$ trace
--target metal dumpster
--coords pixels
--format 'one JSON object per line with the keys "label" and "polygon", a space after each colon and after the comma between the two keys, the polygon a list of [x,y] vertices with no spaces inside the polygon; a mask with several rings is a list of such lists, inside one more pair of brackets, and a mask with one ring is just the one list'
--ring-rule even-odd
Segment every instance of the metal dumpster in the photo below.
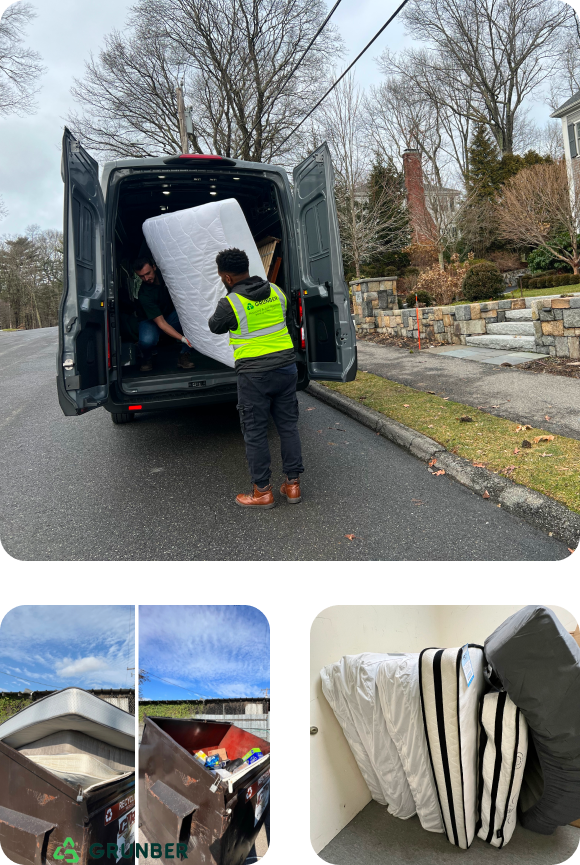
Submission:
{"label": "metal dumpster", "polygon": [[0,843],[5,854],[20,865],[43,865],[61,861],[67,865],[87,865],[93,861],[108,865],[121,861],[132,861],[135,817],[134,717],[81,689],[66,689],[29,706],[0,726]]}
{"label": "metal dumpster", "polygon": [[[162,857],[165,861],[166,844],[174,845],[171,851],[177,858],[186,858],[194,865],[243,865],[263,824],[269,800],[270,762],[270,743],[232,724],[212,721],[146,717],[139,755],[139,805],[141,825],[148,842],[162,844]],[[241,759],[251,748],[261,748],[263,756],[253,764],[237,770],[231,778],[221,779],[216,772],[202,765],[192,754],[200,750],[225,749],[229,760]],[[179,851],[176,844],[187,845]]]}

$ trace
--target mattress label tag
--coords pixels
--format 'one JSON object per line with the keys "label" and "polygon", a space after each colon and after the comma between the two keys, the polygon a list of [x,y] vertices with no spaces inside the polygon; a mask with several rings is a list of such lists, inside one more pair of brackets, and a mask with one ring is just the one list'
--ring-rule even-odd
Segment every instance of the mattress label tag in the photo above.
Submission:
{"label": "mattress label tag", "polygon": [[468,688],[474,679],[474,674],[472,665],[469,653],[469,649],[467,643],[462,650],[462,661],[461,661],[464,674],[466,679],[467,684]]}

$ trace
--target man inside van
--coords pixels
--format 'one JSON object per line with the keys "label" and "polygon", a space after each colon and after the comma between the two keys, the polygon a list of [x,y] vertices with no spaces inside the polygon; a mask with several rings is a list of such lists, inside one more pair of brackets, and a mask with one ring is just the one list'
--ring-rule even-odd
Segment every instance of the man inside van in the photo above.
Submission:
{"label": "man inside van", "polygon": [[133,268],[142,281],[137,295],[140,308],[139,335],[138,345],[143,357],[140,371],[145,372],[151,371],[153,367],[152,354],[162,332],[183,343],[177,365],[183,369],[193,369],[195,365],[191,360],[189,350],[192,346],[183,334],[179,319],[161,273],[149,257],[142,257],[135,260]]}
{"label": "man inside van", "polygon": [[270,413],[280,436],[283,470],[287,478],[279,490],[289,504],[301,502],[300,475],[303,471],[300,436],[298,432],[297,369],[293,344],[286,325],[287,300],[281,289],[258,276],[250,276],[248,255],[243,251],[232,248],[220,251],[216,258],[218,273],[228,292],[227,296],[221,299],[208,323],[210,330],[218,335],[229,332],[230,342],[234,349],[235,370],[237,375],[238,407],[253,487],[251,495],[239,494],[235,502],[242,507],[273,508],[275,504],[271,482],[271,462],[267,433]]}

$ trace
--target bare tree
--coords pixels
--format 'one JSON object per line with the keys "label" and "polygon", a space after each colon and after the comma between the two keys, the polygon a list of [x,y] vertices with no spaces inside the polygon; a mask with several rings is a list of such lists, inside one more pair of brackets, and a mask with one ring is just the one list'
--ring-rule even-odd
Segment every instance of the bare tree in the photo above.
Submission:
{"label": "bare tree", "polygon": [[500,232],[504,239],[518,245],[535,247],[549,253],[551,257],[571,266],[575,274],[580,273],[580,182],[572,182],[571,170],[563,159],[552,164],[535,165],[522,170],[507,182],[496,211]]}
{"label": "bare tree", "polygon": [[51,326],[57,323],[58,305],[62,289],[63,245],[62,233],[54,230],[41,231],[37,225],[27,227],[25,234],[14,237],[5,237],[0,240],[0,298],[3,302],[2,313],[2,326],[32,328]]}
{"label": "bare tree", "polygon": [[6,116],[10,114],[31,114],[35,109],[34,97],[38,91],[38,79],[44,71],[39,53],[24,46],[24,31],[36,16],[33,7],[22,0],[8,7],[0,19],[0,116]]}
{"label": "bare tree", "polygon": [[552,111],[556,110],[562,103],[580,90],[580,19],[577,13],[573,10],[571,20],[561,47],[560,60],[556,72],[550,82],[550,90],[548,102]]}
{"label": "bare tree", "polygon": [[82,135],[88,146],[105,155],[144,155],[177,151],[179,139],[174,87],[185,80],[186,103],[191,101],[194,132],[190,141],[195,152],[209,152],[256,161],[267,161],[275,151],[281,160],[300,142],[299,136],[288,142],[285,151],[276,150],[279,143],[314,103],[330,71],[331,62],[342,52],[342,43],[335,28],[327,26],[307,53],[303,54],[325,16],[324,0],[140,0],[131,10],[128,33],[110,35],[98,58],[91,60],[73,92],[83,107],[81,114],[74,117],[71,126]]}
{"label": "bare tree", "polygon": [[427,51],[419,59],[414,51],[408,53],[420,61],[426,74],[434,80],[445,80],[452,92],[461,93],[468,106],[466,115],[474,122],[488,124],[502,154],[512,152],[514,147],[514,128],[517,116],[526,98],[537,92],[559,64],[561,38],[571,20],[572,10],[567,4],[550,0],[458,0],[412,0],[403,13],[410,34],[426,44]]}
{"label": "bare tree", "polygon": [[408,237],[407,224],[401,220],[401,192],[394,182],[386,184],[369,196],[369,178],[372,155],[366,135],[366,117],[363,108],[363,96],[353,76],[349,75],[341,81],[321,107],[319,117],[320,128],[331,149],[336,176],[336,197],[343,254],[346,262],[352,264],[358,278],[361,274],[361,268],[374,254],[404,247]]}

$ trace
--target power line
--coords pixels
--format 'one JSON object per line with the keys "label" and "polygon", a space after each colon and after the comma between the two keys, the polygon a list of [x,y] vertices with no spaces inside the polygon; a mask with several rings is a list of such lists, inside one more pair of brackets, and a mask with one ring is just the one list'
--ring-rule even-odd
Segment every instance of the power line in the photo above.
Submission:
{"label": "power line", "polygon": [[[262,111],[262,115],[266,113],[272,105],[274,100],[280,97],[283,90],[301,64],[303,60],[315,41],[326,26],[337,8],[343,0],[338,0],[336,2],[302,54],[282,84],[275,97],[266,108]],[[259,119],[247,134],[241,144],[241,150],[243,148],[261,121]]]}
{"label": "power line", "polygon": [[309,117],[347,74],[358,61],[394,19],[410,0],[404,0],[395,11],[346,69],[321,98],[301,121],[277,147],[272,156],[288,141]]}
{"label": "power line", "polygon": [[16,676],[5,671],[0,671],[0,674],[4,674],[8,676],[10,676],[21,681],[23,681],[30,684],[31,683],[46,685],[48,687],[54,687],[47,683],[41,682],[34,680],[24,679],[20,677]]}
{"label": "power line", "polygon": [[176,684],[156,675],[149,671],[144,670],[147,674],[174,687],[180,688],[187,691],[192,694],[204,700],[207,699],[213,699],[206,695],[202,695],[196,692],[193,692],[192,690]]}

